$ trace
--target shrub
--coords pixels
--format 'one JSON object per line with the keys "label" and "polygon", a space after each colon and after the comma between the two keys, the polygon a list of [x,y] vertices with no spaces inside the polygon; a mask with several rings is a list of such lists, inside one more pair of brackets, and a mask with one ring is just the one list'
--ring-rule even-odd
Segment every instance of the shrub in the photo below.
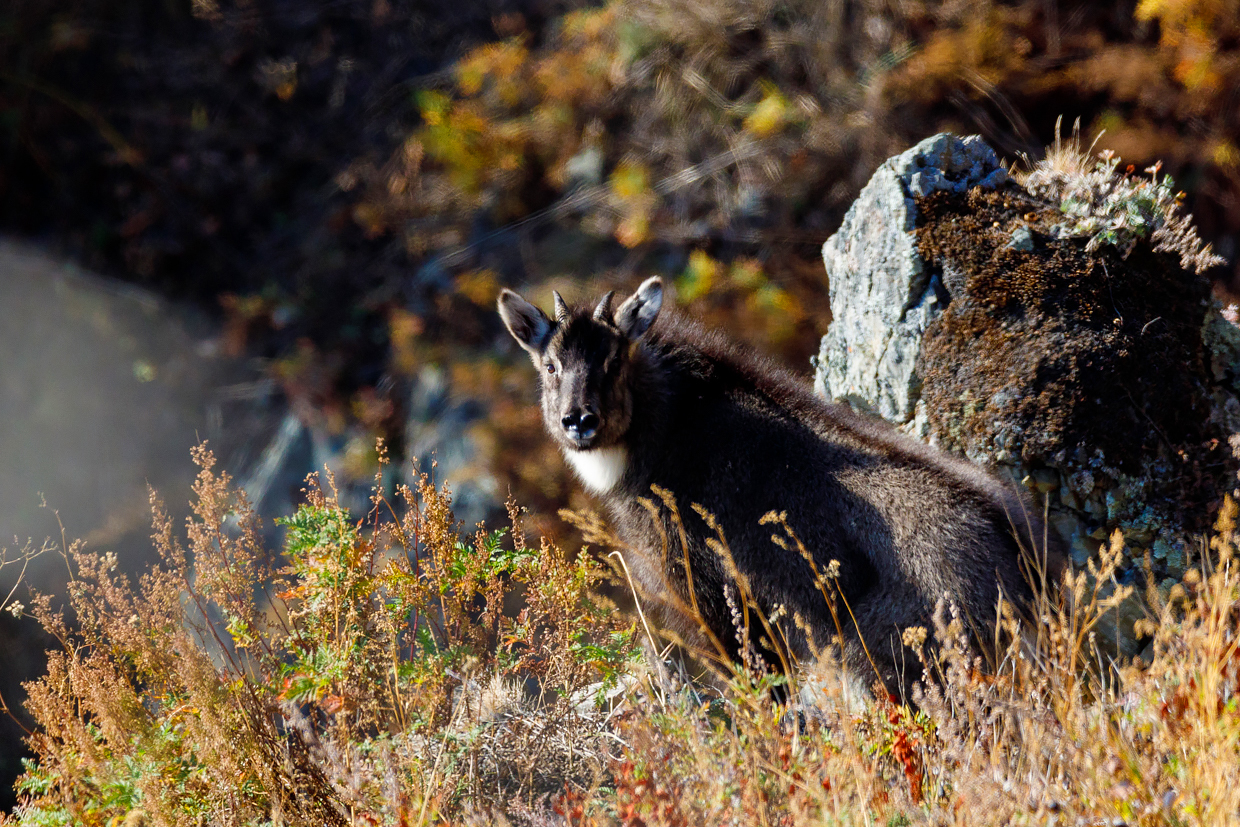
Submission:
{"label": "shrub", "polygon": [[1179,255],[1183,269],[1200,273],[1226,262],[1198,237],[1191,215],[1181,212],[1182,192],[1177,192],[1169,175],[1158,176],[1162,163],[1157,163],[1145,170],[1150,179],[1134,177],[1131,164],[1123,175],[1116,172],[1122,160],[1113,152],[1105,149],[1098,158],[1080,147],[1079,119],[1068,142],[1061,141],[1057,122],[1055,143],[1046,156],[1022,176],[1024,185],[1030,193],[1058,204],[1065,217],[1063,228],[1068,236],[1088,237],[1087,252],[1094,252],[1103,244],[1114,246],[1126,257],[1140,240],[1150,239],[1156,251]]}
{"label": "shrub", "polygon": [[[594,702],[616,682],[632,651],[632,634],[606,602],[591,593],[603,573],[586,555],[572,561],[553,546],[527,547],[515,506],[511,528],[460,536],[447,495],[424,480],[413,490],[399,488],[395,504],[377,493],[365,522],[355,521],[312,479],[305,504],[287,521],[284,556],[263,549],[255,516],[204,448],[199,448],[194,510],[183,545],[156,500],[155,540],[163,563],[132,583],[116,570],[116,558],[69,547],[71,624],[46,596],[35,601],[34,614],[61,642],[45,677],[31,685],[29,707],[39,726],[30,743],[37,755],[19,784],[18,824],[107,824],[136,810],[156,824],[347,824],[441,820],[472,808],[537,807],[540,795],[596,785],[606,769],[605,714]],[[524,604],[514,616],[504,610],[519,598]]]}

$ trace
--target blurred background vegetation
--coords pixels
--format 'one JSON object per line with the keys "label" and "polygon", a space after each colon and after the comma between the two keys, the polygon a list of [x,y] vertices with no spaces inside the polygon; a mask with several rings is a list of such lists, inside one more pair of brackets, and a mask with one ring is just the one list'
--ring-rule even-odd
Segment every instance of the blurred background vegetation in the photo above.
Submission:
{"label": "blurred background vegetation", "polygon": [[223,321],[227,349],[262,356],[300,416],[330,431],[384,436],[401,453],[410,385],[428,364],[443,370],[453,397],[483,400],[488,413],[471,426],[478,459],[535,514],[534,530],[559,530],[541,515],[572,496],[559,460],[541,442],[530,377],[493,318],[492,305],[500,285],[516,286],[545,302],[553,286],[579,300],[655,271],[673,278],[680,303],[804,371],[831,317],[818,249],[880,161],[939,130],[983,134],[1007,159],[1040,154],[1061,114],[1140,169],[1158,159],[1183,189],[1204,237],[1230,259],[1240,224],[1240,3],[1235,0],[1144,0],[1112,4],[976,0],[652,0],[587,4],[573,0],[314,0],[164,0],[9,0],[0,11],[0,231],[37,240],[106,273],[204,304]]}

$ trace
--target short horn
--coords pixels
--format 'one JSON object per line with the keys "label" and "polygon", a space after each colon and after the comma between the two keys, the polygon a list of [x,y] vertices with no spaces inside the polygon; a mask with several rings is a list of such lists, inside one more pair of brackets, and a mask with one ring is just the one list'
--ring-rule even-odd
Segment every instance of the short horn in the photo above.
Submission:
{"label": "short horn", "polygon": [[553,291],[555,318],[558,323],[564,323],[568,318],[569,314],[569,310],[567,305],[561,296],[557,291]]}
{"label": "short horn", "polygon": [[601,322],[611,322],[611,303],[616,291],[608,291],[601,299],[593,313],[593,320]]}

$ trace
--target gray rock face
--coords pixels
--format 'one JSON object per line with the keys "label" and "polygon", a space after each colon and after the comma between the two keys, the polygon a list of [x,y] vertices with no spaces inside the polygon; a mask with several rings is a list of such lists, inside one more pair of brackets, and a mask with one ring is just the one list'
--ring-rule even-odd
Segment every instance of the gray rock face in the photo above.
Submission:
{"label": "gray rock face", "polygon": [[915,247],[916,208],[913,198],[941,190],[963,192],[975,186],[997,187],[1008,178],[993,150],[978,136],[961,138],[943,132],[882,163],[847,213],[838,232],[823,245],[823,256],[829,278],[833,322],[822,343],[815,378],[815,388],[827,398],[839,400],[902,424],[913,420],[920,384],[915,369],[923,332],[941,310],[940,285],[933,284]]}
{"label": "gray rock face", "polygon": [[413,470],[409,483],[415,486],[419,473],[428,473],[436,485],[449,484],[454,515],[469,528],[495,514],[495,505],[500,501],[499,484],[493,475],[479,466],[476,441],[470,434],[470,426],[485,415],[485,409],[476,401],[454,395],[447,376],[438,367],[428,366],[421,369],[412,388],[409,403],[409,417],[406,424],[407,454],[405,468]]}

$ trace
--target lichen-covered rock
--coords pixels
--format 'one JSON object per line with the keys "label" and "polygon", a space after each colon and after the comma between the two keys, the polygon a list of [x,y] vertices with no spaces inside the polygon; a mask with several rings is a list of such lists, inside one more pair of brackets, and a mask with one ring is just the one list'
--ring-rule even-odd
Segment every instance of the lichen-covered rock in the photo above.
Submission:
{"label": "lichen-covered rock", "polygon": [[[1055,239],[1048,231],[1059,219],[1058,209],[1012,185],[1000,190],[934,194],[919,200],[920,222],[914,233],[919,252],[930,270],[960,274],[947,282],[949,305],[924,334],[918,368],[931,427],[943,444],[982,462],[993,457],[997,437],[1007,452],[1027,461],[1049,461],[1062,454],[1078,468],[1100,450],[1106,462],[1131,474],[1139,474],[1144,462],[1172,448],[1186,448],[1204,441],[1209,405],[1201,332],[1210,287],[1204,278],[1180,269],[1174,257],[1140,245],[1125,256],[1109,246],[1089,254],[1082,239]],[[1011,246],[1012,234],[1024,230],[1034,241],[1026,250]]]}
{"label": "lichen-covered rock", "polygon": [[822,343],[815,383],[821,394],[871,409],[890,420],[903,423],[912,419],[919,389],[916,365],[925,328],[942,308],[940,287],[933,284],[912,236],[917,214],[916,198],[940,191],[962,193],[975,186],[996,187],[1007,179],[993,150],[977,136],[962,139],[940,133],[881,165],[844,218],[842,226],[824,245],[823,254],[829,279],[833,322]]}
{"label": "lichen-covered rock", "polygon": [[[1088,253],[1085,240],[1055,235],[1058,210],[1013,184],[996,190],[935,194],[918,200],[917,247],[930,272],[943,272],[949,303],[924,332],[917,368],[923,384],[919,399],[929,438],[980,463],[1007,470],[1048,501],[1052,525],[1063,538],[1074,565],[1084,565],[1116,529],[1123,533],[1125,556],[1119,575],[1133,581],[1145,568],[1147,555],[1156,581],[1182,576],[1193,534],[1208,530],[1211,507],[1229,484],[1222,427],[1238,403],[1220,378],[1233,375],[1220,364],[1234,362],[1225,345],[1235,338],[1220,318],[1203,325],[1219,344],[1210,348],[1202,324],[1218,314],[1209,304],[1209,284],[1202,276],[1182,269],[1174,257],[1139,243],[1126,255],[1108,246]],[[1030,239],[1030,244],[1012,245],[1016,235]]]}
{"label": "lichen-covered rock", "polygon": [[1224,307],[1215,304],[1213,311],[1207,314],[1201,333],[1210,375],[1212,380],[1213,402],[1212,412],[1215,424],[1226,434],[1240,433],[1240,369],[1240,309],[1235,304]]}
{"label": "lichen-covered rock", "polygon": [[[821,394],[879,414],[909,432],[1022,481],[1049,512],[1049,521],[1076,566],[1085,566],[1117,529],[1125,539],[1119,581],[1134,582],[1147,565],[1161,586],[1183,574],[1194,534],[1208,529],[1212,507],[1235,482],[1224,436],[1240,429],[1240,328],[1209,301],[1209,282],[1145,240],[1121,249],[1062,234],[1060,205],[1047,202],[1001,174],[995,154],[978,139],[937,136],[882,165],[824,249],[834,321],[822,344],[816,378]],[[1119,612],[1116,652],[1135,652],[1128,615]]]}

